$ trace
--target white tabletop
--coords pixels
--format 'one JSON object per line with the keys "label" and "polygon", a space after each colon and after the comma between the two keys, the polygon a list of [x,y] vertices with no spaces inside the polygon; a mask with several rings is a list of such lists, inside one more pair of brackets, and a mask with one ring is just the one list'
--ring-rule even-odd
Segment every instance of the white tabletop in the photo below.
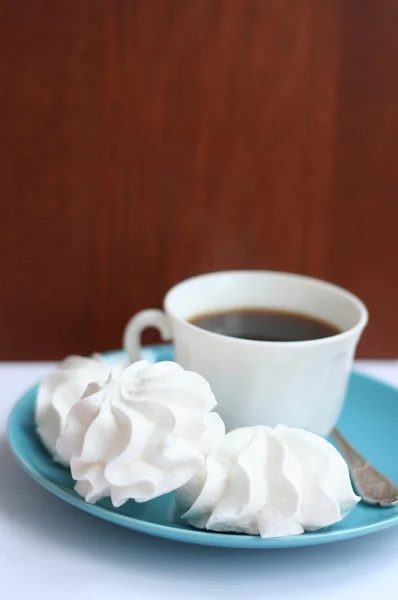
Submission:
{"label": "white tabletop", "polygon": [[[181,544],[138,534],[96,519],[66,504],[43,489],[26,475],[13,459],[6,442],[6,421],[12,405],[21,393],[53,368],[53,363],[0,363],[0,382],[2,393],[0,408],[0,594],[1,600],[28,599],[110,599],[202,599],[213,598],[274,600],[279,599],[309,600],[316,599],[363,600],[398,596],[398,527],[353,540],[318,547],[272,551],[233,550]],[[357,369],[389,382],[398,387],[398,361],[362,361],[357,363]]]}

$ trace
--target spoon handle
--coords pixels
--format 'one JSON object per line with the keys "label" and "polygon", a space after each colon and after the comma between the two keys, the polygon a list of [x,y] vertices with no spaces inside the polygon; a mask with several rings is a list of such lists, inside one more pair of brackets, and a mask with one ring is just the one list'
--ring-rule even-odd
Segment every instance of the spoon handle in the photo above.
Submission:
{"label": "spoon handle", "polygon": [[347,441],[338,430],[334,429],[332,435],[340,449],[347,462],[351,476],[353,485],[357,492],[366,503],[386,507],[390,507],[398,504],[398,487],[363,458]]}
{"label": "spoon handle", "polygon": [[355,469],[363,467],[366,465],[366,461],[348,442],[337,429],[333,429],[332,435],[338,445],[348,464],[351,472]]}

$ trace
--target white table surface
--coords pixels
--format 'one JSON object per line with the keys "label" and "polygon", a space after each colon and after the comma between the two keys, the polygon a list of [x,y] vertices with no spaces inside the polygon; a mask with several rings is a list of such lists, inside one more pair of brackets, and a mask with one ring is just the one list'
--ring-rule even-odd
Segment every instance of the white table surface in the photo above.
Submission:
{"label": "white table surface", "polygon": [[[219,598],[255,600],[294,599],[374,600],[398,597],[398,527],[356,539],[317,547],[271,551],[234,550],[180,544],[132,532],[94,518],[59,500],[30,479],[13,459],[6,442],[6,423],[11,407],[20,394],[52,369],[54,363],[0,363],[0,458],[0,600],[25,599],[55,600],[106,599],[202,599]],[[355,368],[398,386],[398,361],[359,361]]]}

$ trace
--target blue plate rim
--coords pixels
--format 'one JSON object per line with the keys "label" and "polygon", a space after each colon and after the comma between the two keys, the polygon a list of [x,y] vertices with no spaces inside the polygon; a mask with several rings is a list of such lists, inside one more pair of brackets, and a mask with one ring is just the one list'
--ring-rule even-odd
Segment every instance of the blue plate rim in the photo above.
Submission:
{"label": "blue plate rim", "polygon": [[[33,480],[57,497],[71,505],[93,516],[134,531],[179,542],[239,549],[276,549],[311,546],[340,541],[370,534],[398,525],[398,512],[391,514],[390,518],[379,522],[335,531],[328,528],[316,532],[278,538],[266,538],[237,534],[226,534],[199,530],[155,523],[118,513],[116,509],[109,509],[99,504],[89,504],[74,492],[65,490],[39,471],[34,464],[25,460],[24,454],[19,451],[14,434],[20,423],[19,416],[25,404],[29,406],[32,394],[36,393],[39,383],[28,388],[18,399],[13,406],[8,418],[7,431],[8,444],[17,462]],[[368,382],[376,383],[380,386],[398,395],[398,389],[385,382],[361,373],[353,371],[353,376]],[[160,348],[166,351],[170,346],[151,345],[145,348],[144,356],[150,358],[158,352]],[[115,350],[102,354],[111,359],[122,356],[122,351]],[[383,509],[387,512],[392,509]],[[38,437],[36,442],[40,444]]]}

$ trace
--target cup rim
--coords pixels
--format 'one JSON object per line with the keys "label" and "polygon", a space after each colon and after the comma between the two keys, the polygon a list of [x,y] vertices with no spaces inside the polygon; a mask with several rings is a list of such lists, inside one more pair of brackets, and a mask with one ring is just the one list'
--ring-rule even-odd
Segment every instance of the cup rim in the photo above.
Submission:
{"label": "cup rim", "polygon": [[[253,347],[272,348],[293,348],[317,346],[336,343],[351,337],[355,332],[360,332],[366,327],[369,317],[368,309],[362,300],[357,296],[343,287],[315,277],[291,272],[256,269],[241,269],[239,270],[228,270],[209,272],[190,277],[174,285],[165,295],[163,304],[166,314],[182,325],[194,331],[199,332],[205,336],[215,339],[222,340],[228,340],[228,343],[244,346],[249,345]],[[233,337],[203,329],[176,314],[170,307],[171,296],[180,288],[194,281],[211,277],[234,275],[244,275],[271,275],[277,277],[288,277],[296,280],[312,282],[322,287],[326,290],[336,292],[352,303],[358,308],[360,315],[358,322],[353,326],[342,332],[328,337],[311,340],[293,341],[276,341],[254,340]]]}

